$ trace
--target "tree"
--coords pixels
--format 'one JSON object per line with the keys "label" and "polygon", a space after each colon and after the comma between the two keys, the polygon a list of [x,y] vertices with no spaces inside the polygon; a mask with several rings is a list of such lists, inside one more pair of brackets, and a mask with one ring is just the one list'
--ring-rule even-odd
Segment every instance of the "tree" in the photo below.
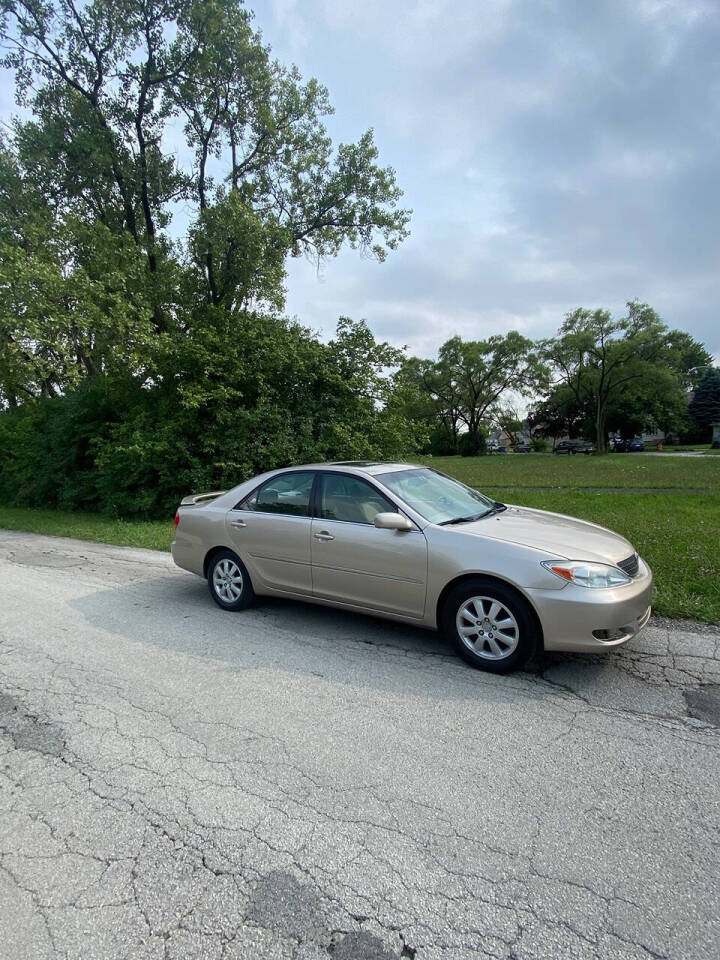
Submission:
{"label": "tree", "polygon": [[399,407],[410,421],[417,425],[421,424],[428,434],[431,452],[438,455],[448,455],[457,453],[461,412],[460,386],[453,380],[444,364],[432,360],[410,357],[405,359],[394,381],[393,403]]}
{"label": "tree", "polygon": [[496,335],[482,341],[464,341],[456,335],[440,347],[437,361],[410,359],[404,367],[405,381],[414,384],[416,395],[429,401],[421,415],[440,424],[456,449],[461,435],[468,436],[464,443],[466,449],[479,449],[484,426],[502,396],[510,391],[525,396],[545,381],[545,371],[532,348],[532,343],[514,330],[505,335]]}
{"label": "tree", "polygon": [[[72,218],[54,223],[40,197],[27,190],[21,198],[11,186],[7,153],[0,149],[0,224],[0,266],[0,405],[16,406],[24,400],[63,394],[84,378],[119,369],[141,371],[156,343],[142,254],[128,236],[116,236],[101,222],[81,222]],[[6,215],[11,207],[17,215]]]}
{"label": "tree", "polygon": [[549,396],[534,404],[528,413],[527,420],[534,433],[540,436],[556,439],[564,435],[573,438],[592,434],[592,414],[587,403],[579,405],[576,396],[570,388],[561,383],[554,386]]}
{"label": "tree", "polygon": [[[670,331],[650,306],[631,300],[625,316],[614,319],[608,311],[578,309],[568,314],[557,336],[541,343],[542,355],[551,366],[555,379],[555,386],[563,388],[565,411],[578,419],[592,415],[592,426],[598,452],[606,451],[609,418],[614,414],[614,426],[622,419],[623,403],[627,400],[663,396],[669,401],[657,419],[668,419],[671,406],[677,412],[677,399],[690,375],[691,360],[708,355],[702,346],[680,331]],[[646,422],[653,413],[646,404]],[[661,381],[665,384],[660,394],[656,391]]]}
{"label": "tree", "polygon": [[374,338],[366,324],[342,319],[330,344],[283,316],[287,257],[332,258],[344,244],[381,259],[407,235],[408,216],[392,169],[381,166],[370,130],[353,143],[333,146],[324,124],[331,106],[324,87],[273,61],[240,0],[86,0],[0,0],[5,67],[15,68],[17,97],[33,113],[30,121],[15,120],[0,147],[0,411],[0,494],[8,501],[140,515],[164,514],[189,489],[224,486],[278,465],[330,458],[399,456],[412,448],[419,432],[391,402],[393,372],[404,355]]}
{"label": "tree", "polygon": [[[16,70],[18,98],[34,112],[31,122],[15,122],[0,159],[1,259],[11,262],[0,281],[4,292],[3,339],[15,356],[0,387],[0,403],[61,391],[84,377],[103,371],[108,357],[127,343],[150,335],[161,349],[164,336],[185,336],[192,326],[210,321],[230,332],[237,311],[280,310],[284,304],[285,259],[290,256],[333,257],[345,243],[381,259],[407,235],[409,212],[398,207],[401,196],[392,168],[380,167],[371,129],[355,143],[333,147],[323,120],[332,111],[325,87],[272,60],[241,0],[121,0],[114,4],[93,0],[82,5],[70,0],[0,0],[1,31],[7,53],[2,64]],[[101,301],[115,295],[119,282],[130,292],[130,315],[118,305],[102,312],[104,328],[99,347],[85,311],[98,295]],[[152,357],[129,357],[128,372],[142,378],[163,376]],[[185,237],[168,229],[180,206],[191,216]],[[194,162],[182,166],[171,145],[181,138]],[[105,284],[108,251],[120,253],[114,279]],[[35,287],[41,292],[38,304],[32,304]]]}
{"label": "tree", "polygon": [[692,420],[697,427],[707,432],[715,424],[720,423],[720,369],[713,367],[709,367],[702,378],[694,393],[689,406],[689,413]]}
{"label": "tree", "polygon": [[696,340],[688,332],[672,329],[666,334],[665,343],[665,358],[667,366],[677,377],[683,390],[690,390],[696,388],[703,376],[703,372],[712,362],[712,357],[703,344]]}
{"label": "tree", "polygon": [[523,421],[517,409],[511,404],[498,405],[490,411],[490,419],[499,429],[507,435],[510,445],[515,446],[518,442],[518,435],[523,429]]}
{"label": "tree", "polygon": [[669,358],[663,357],[663,361],[649,367],[645,376],[638,377],[623,390],[619,396],[609,404],[606,425],[609,432],[631,437],[647,431],[658,432],[666,437],[685,433],[689,424],[687,394],[681,384],[682,377],[670,366]]}

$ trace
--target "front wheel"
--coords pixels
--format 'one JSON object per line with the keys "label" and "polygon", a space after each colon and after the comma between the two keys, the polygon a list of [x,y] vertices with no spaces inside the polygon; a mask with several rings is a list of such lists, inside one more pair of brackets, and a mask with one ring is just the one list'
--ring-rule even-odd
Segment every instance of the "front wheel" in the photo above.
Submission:
{"label": "front wheel", "polygon": [[453,643],[456,653],[475,668],[503,675],[521,668],[536,651],[539,639],[538,628],[527,603],[510,588],[496,581],[479,577],[461,583],[450,592],[444,605],[441,617],[441,626],[444,634]]}
{"label": "front wheel", "polygon": [[244,609],[251,604],[254,599],[254,591],[246,568],[237,555],[228,549],[219,552],[213,556],[208,566],[208,585],[211,595],[215,601],[222,609],[232,611]]}

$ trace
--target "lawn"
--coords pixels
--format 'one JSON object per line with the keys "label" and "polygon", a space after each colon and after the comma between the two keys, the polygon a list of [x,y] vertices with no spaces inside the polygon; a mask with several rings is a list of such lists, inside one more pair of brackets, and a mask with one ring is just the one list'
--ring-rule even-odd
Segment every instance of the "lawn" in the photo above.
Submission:
{"label": "lawn", "polygon": [[167,521],[127,521],[90,513],[77,513],[43,509],[19,508],[0,506],[0,528],[113,544],[123,546],[139,547],[168,551],[173,535],[173,519]]}
{"label": "lawn", "polygon": [[[425,458],[425,462],[502,501],[565,513],[588,519],[620,532],[632,542],[654,570],[656,581],[655,612],[661,615],[720,623],[720,459],[621,454],[601,456],[553,457],[539,454],[515,455],[474,458]],[[97,515],[0,507],[0,527],[116,544],[167,550],[172,538],[172,521],[123,521]]]}
{"label": "lawn", "polygon": [[[667,453],[692,451],[709,455],[720,455],[720,449],[711,447],[707,444],[691,444],[689,445],[682,445],[677,447],[671,446],[666,446],[663,451]],[[654,452],[651,447],[649,452]]]}
{"label": "lawn", "polygon": [[426,462],[472,486],[487,487],[533,489],[658,489],[681,492],[720,492],[720,465],[714,458],[706,457],[660,456],[656,454],[609,454],[604,456],[529,454],[512,454],[470,458],[451,457],[421,458]]}

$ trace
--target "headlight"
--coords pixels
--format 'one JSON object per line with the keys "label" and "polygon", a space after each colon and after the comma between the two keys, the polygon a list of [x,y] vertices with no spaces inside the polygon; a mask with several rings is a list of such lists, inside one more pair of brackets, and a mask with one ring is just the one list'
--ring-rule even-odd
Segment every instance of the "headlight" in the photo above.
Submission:
{"label": "headlight", "polygon": [[550,572],[562,579],[588,588],[609,588],[629,583],[632,579],[616,566],[590,562],[572,561],[561,562],[553,561],[545,561],[541,564]]}

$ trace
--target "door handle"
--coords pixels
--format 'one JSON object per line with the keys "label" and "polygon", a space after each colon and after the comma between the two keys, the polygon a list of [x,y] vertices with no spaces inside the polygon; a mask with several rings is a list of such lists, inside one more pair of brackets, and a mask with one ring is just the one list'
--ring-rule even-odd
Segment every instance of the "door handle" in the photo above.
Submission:
{"label": "door handle", "polygon": [[243,520],[238,520],[240,519],[236,520],[232,520],[230,525],[235,528],[243,528],[247,526],[246,522]]}
{"label": "door handle", "polygon": [[322,531],[314,534],[314,538],[319,541],[331,541],[335,539],[335,537],[326,531]]}

